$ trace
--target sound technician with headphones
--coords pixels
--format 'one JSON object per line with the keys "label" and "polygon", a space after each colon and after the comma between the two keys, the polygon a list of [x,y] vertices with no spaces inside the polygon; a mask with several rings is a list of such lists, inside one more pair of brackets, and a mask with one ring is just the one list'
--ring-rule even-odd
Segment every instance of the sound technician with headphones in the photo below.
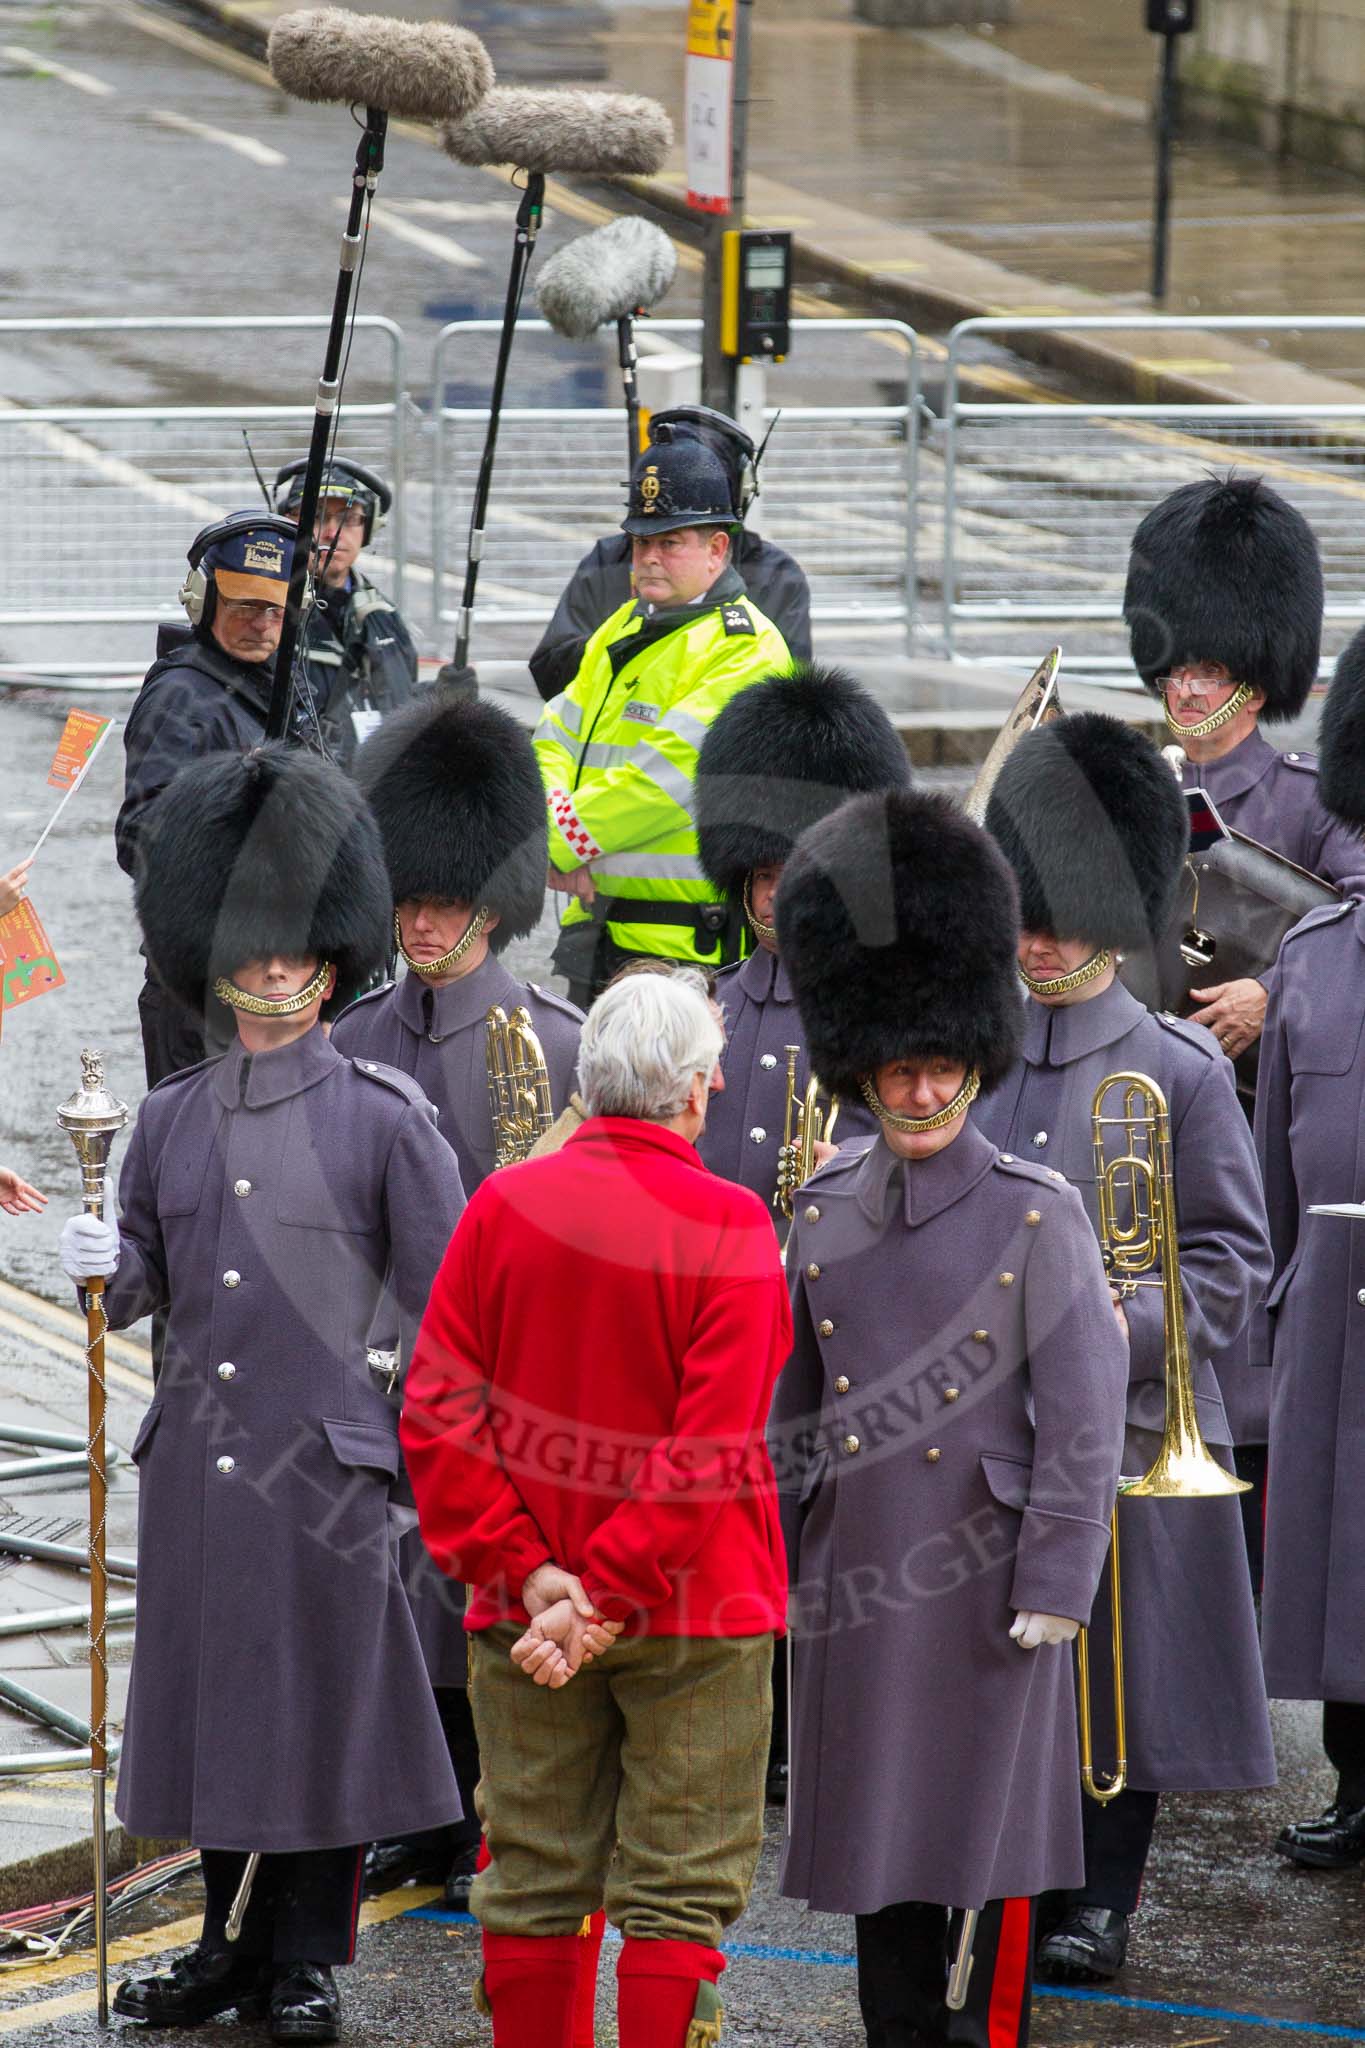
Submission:
{"label": "sound technician with headphones", "polygon": [[[148,805],[190,760],[219,751],[247,751],[264,739],[274,657],[280,638],[294,543],[294,524],[275,514],[242,510],[202,528],[188,549],[188,571],[179,594],[192,627],[189,634],[160,631],[157,654],[125,724],[125,797],[114,828],[119,865],[131,876],[139,869],[139,835]],[[149,970],[138,1000],[148,1087],[205,1057],[205,1020],[176,1002]],[[294,737],[304,745],[319,746],[306,687],[295,694]]]}
{"label": "sound technician with headphones", "polygon": [[[348,458],[332,457],[324,476],[315,533],[314,604],[305,618],[301,643],[305,675],[318,711],[325,750],[343,767],[350,768],[358,744],[382,719],[414,695],[419,662],[412,636],[392,602],[356,567],[362,550],[372,544],[392,503],[392,489],[375,473]],[[282,466],[275,477],[274,498],[276,511],[296,529],[306,459]]]}

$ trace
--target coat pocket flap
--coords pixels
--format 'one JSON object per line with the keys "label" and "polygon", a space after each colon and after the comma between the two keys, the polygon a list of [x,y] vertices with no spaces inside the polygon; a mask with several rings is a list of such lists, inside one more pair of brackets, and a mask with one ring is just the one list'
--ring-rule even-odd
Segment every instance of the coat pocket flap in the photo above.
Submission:
{"label": "coat pocket flap", "polygon": [[828,1472],[830,1457],[828,1448],[823,1444],[818,1447],[804,1473],[799,1494],[799,1504],[803,1506],[808,1504],[819,1490]]}
{"label": "coat pocket flap", "polygon": [[1274,1313],[1280,1306],[1298,1265],[1301,1254],[1300,1248],[1296,1248],[1290,1259],[1265,1296],[1263,1306],[1265,1313]]}
{"label": "coat pocket flap", "polygon": [[394,1478],[399,1472],[399,1449],[396,1432],[380,1426],[345,1420],[323,1420],[321,1425],[334,1455],[342,1466],[372,1469]]}
{"label": "coat pocket flap", "polygon": [[1003,1505],[1022,1512],[1029,1504],[1032,1473],[1032,1463],[1004,1454],[982,1453],[979,1461],[988,1487],[995,1500]]}
{"label": "coat pocket flap", "polygon": [[144,1413],[130,1448],[129,1457],[136,1464],[141,1458],[162,1418],[163,1408],[159,1403],[153,1402]]}

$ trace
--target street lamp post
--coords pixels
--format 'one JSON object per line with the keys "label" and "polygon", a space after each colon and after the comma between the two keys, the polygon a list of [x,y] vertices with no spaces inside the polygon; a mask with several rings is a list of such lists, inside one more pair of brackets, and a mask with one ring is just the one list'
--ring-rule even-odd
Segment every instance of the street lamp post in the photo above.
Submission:
{"label": "street lamp post", "polygon": [[1175,131],[1178,96],[1177,38],[1195,29],[1197,0],[1145,0],[1147,29],[1163,38],[1156,116],[1156,173],[1152,252],[1151,297],[1159,303],[1165,300],[1168,285],[1171,189],[1171,165]]}

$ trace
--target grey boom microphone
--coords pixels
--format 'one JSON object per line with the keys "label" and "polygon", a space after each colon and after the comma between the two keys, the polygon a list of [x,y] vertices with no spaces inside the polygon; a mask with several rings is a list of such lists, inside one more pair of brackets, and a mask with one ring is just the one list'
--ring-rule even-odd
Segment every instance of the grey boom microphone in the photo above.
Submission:
{"label": "grey boom microphone", "polygon": [[484,44],[471,32],[439,22],[409,22],[332,7],[299,11],[279,18],[270,32],[267,56],[273,78],[284,91],[301,100],[381,108],[391,115],[439,122],[465,119],[492,87],[494,71]]}
{"label": "grey boom microphone", "polygon": [[649,175],[660,169],[673,142],[673,127],[661,104],[642,96],[574,89],[494,88],[470,113],[441,127],[442,146],[458,162],[472,166],[509,165],[540,174],[560,171],[602,175]]}
{"label": "grey boom microphone", "polygon": [[677,252],[670,237],[659,227],[634,215],[620,216],[565,245],[543,265],[536,288],[537,308],[555,331],[569,340],[586,341],[601,327],[638,312],[653,308],[669,290],[677,270]]}

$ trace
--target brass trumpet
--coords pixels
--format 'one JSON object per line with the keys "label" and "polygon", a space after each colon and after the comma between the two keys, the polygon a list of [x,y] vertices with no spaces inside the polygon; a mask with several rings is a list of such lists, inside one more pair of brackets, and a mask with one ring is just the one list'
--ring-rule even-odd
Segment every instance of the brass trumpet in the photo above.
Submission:
{"label": "brass trumpet", "polygon": [[[1145,1285],[1162,1289],[1166,1392],[1165,1424],[1157,1457],[1143,1478],[1121,1484],[1126,1498],[1191,1500],[1226,1497],[1249,1489],[1212,1458],[1199,1428],[1180,1274],[1170,1115],[1163,1091],[1150,1076],[1121,1070],[1101,1081],[1092,1101],[1092,1127],[1100,1242],[1105,1264],[1120,1301]],[[1111,1520],[1111,1579],[1116,1769],[1106,1783],[1096,1777],[1093,1755],[1088,1631],[1082,1628],[1077,1638],[1081,1774],[1086,1793],[1105,1804],[1124,1788],[1127,1765],[1117,1507]],[[1110,1157],[1107,1135],[1120,1133],[1119,1150]],[[1108,1106],[1113,1091],[1122,1091],[1119,1111]]]}
{"label": "brass trumpet", "polygon": [[820,1083],[813,1074],[798,1109],[797,1102],[797,1064],[801,1048],[790,1045],[786,1047],[786,1091],[783,1141],[779,1153],[777,1181],[772,1203],[789,1221],[792,1216],[796,1191],[815,1169],[814,1147],[819,1142],[831,1143],[840,1105],[838,1096],[830,1096],[828,1111],[822,1111],[819,1104]]}
{"label": "brass trumpet", "polygon": [[499,1005],[492,1006],[486,1016],[486,1060],[495,1155],[494,1169],[523,1161],[554,1120],[547,1065],[528,1011],[523,1007],[515,1008],[510,1020]]}

